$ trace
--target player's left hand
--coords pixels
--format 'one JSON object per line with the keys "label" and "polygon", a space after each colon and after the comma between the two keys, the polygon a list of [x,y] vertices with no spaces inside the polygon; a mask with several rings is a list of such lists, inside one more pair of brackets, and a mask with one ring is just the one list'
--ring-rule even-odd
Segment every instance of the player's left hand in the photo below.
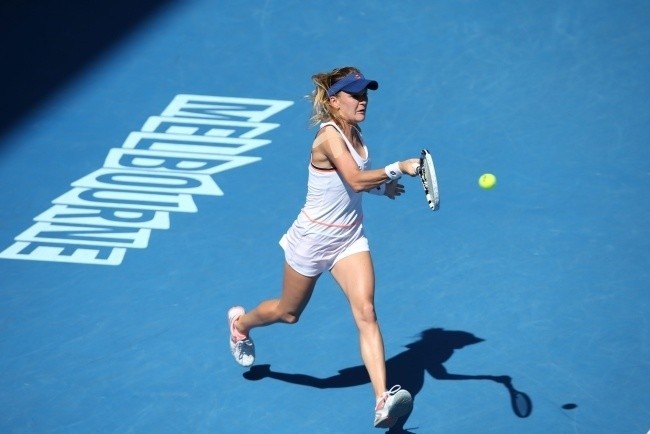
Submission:
{"label": "player's left hand", "polygon": [[404,185],[400,184],[395,180],[386,184],[385,191],[384,195],[393,200],[398,196],[399,196],[406,191],[405,190]]}

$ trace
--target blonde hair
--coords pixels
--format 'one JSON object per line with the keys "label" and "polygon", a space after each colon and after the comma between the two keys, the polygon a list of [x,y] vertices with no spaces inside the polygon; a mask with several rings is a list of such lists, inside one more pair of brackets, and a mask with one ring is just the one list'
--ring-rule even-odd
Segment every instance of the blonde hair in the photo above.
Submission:
{"label": "blonde hair", "polygon": [[332,85],[347,75],[362,72],[357,68],[349,66],[338,68],[326,73],[318,73],[312,76],[312,80],[315,86],[314,90],[309,97],[312,103],[312,110],[309,123],[313,126],[323,122],[332,121],[341,126],[342,121],[336,112],[331,108],[327,91]]}

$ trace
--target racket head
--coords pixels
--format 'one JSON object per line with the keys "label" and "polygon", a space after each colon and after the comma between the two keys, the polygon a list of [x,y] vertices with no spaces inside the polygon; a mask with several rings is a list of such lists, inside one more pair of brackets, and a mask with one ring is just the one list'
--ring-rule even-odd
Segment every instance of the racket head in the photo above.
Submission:
{"label": "racket head", "polygon": [[421,151],[419,173],[425,194],[426,199],[431,210],[436,211],[439,209],[440,201],[437,178],[433,159],[430,153],[426,148]]}
{"label": "racket head", "polygon": [[521,418],[525,418],[529,417],[532,412],[532,402],[529,396],[523,392],[511,390],[511,400],[512,408],[514,412],[517,416]]}

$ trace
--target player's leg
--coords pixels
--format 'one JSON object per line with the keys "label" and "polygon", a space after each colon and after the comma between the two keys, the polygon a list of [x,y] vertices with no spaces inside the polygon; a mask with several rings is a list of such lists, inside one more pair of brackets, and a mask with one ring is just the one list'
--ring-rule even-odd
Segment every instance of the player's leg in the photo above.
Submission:
{"label": "player's leg", "polygon": [[239,316],[234,322],[234,326],[237,331],[243,335],[248,335],[249,331],[256,327],[264,326],[279,322],[292,324],[297,322],[300,316],[309,302],[319,275],[310,277],[302,275],[296,271],[285,262],[284,269],[283,286],[280,298],[267,300],[262,302],[254,309]]}
{"label": "player's leg", "polygon": [[331,270],[332,275],[342,289],[350,304],[354,320],[359,332],[360,347],[362,359],[368,372],[375,395],[379,398],[386,390],[386,374],[383,338],[376,317],[374,301],[375,284],[374,271],[370,251],[362,251],[339,260]]}
{"label": "player's leg", "polygon": [[243,307],[239,306],[232,307],[228,312],[228,320],[230,331],[230,337],[229,342],[232,355],[239,364],[246,367],[251,366],[255,360],[255,346],[249,335],[250,329],[279,322],[290,323],[297,322],[312,295],[314,287],[319,276],[309,277],[302,275],[285,263],[282,294],[280,298],[264,301],[251,311],[246,313]]}
{"label": "player's leg", "polygon": [[368,372],[376,398],[374,426],[380,428],[391,428],[399,418],[411,411],[412,405],[412,398],[409,392],[398,386],[393,386],[390,390],[386,390],[386,377],[385,358],[383,340],[377,320],[374,305],[374,292],[375,288],[374,271],[370,251],[362,251],[343,258],[332,269],[332,273],[346,295],[350,303],[355,322],[359,330],[361,353],[364,364]]}

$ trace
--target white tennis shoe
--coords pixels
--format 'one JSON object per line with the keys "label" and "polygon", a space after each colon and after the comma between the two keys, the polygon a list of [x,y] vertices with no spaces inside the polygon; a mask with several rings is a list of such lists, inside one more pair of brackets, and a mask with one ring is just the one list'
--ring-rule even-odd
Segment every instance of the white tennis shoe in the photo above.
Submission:
{"label": "white tennis shoe", "polygon": [[254,363],[255,357],[255,349],[254,344],[250,337],[242,334],[233,326],[238,317],[245,313],[244,307],[239,306],[229,308],[228,315],[228,321],[230,333],[230,337],[229,340],[231,352],[237,363],[245,367],[249,367]]}
{"label": "white tennis shoe", "polygon": [[409,413],[412,408],[412,398],[409,392],[397,385],[392,387],[389,391],[384,392],[377,402],[375,409],[374,427],[378,428],[391,428],[397,421],[401,417]]}

